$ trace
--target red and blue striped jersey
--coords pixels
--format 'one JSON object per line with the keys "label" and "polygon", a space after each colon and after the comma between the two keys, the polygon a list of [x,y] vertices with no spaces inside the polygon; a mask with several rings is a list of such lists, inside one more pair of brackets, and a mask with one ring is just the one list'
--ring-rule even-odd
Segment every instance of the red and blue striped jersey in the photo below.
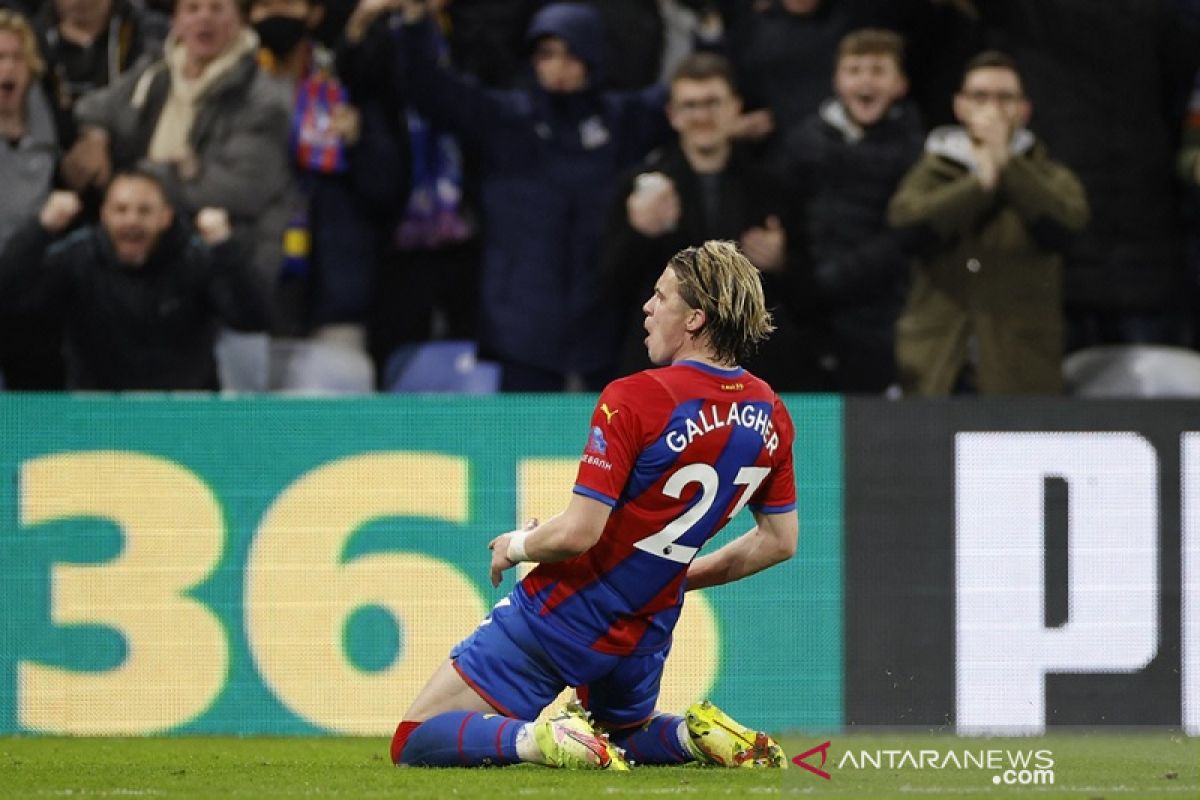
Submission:
{"label": "red and blue striped jersey", "polygon": [[593,415],[574,490],[613,507],[600,540],[589,551],[569,560],[536,566],[512,596],[528,613],[532,626],[549,625],[605,654],[653,653],[667,647],[682,605],[686,571],[699,549],[745,505],[764,513],[786,513],[796,508],[792,454],[793,426],[785,407],[768,384],[741,368],[721,369],[696,362],[682,361],[667,367],[645,371],[613,382],[603,390]]}

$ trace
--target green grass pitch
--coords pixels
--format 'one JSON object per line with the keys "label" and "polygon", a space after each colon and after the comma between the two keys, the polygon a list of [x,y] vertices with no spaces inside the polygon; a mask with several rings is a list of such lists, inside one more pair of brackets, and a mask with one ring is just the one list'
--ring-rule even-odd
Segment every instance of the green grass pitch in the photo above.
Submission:
{"label": "green grass pitch", "polygon": [[[355,738],[0,738],[0,797],[291,798],[543,798],[586,800],[596,797],[835,797],[856,799],[914,797],[975,798],[1078,798],[1099,799],[1170,798],[1189,800],[1200,797],[1200,740],[1158,730],[1133,732],[1074,732],[1019,739],[963,738],[927,733],[893,733],[783,737],[790,755],[830,740],[827,781],[799,768],[781,771],[740,771],[698,767],[638,768],[623,774],[571,772],[528,766],[493,769],[395,769],[388,764],[385,739]],[[1050,750],[1054,761],[1054,785],[1009,786],[993,784],[993,772],[974,768],[915,769],[909,764],[856,769],[844,760],[847,752],[936,750],[939,762],[947,751],[1013,750]]]}

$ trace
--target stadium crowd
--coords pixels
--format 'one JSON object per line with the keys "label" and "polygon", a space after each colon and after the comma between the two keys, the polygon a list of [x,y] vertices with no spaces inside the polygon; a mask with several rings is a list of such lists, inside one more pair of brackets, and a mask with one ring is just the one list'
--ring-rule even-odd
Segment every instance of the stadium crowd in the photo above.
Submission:
{"label": "stadium crowd", "polygon": [[761,273],[778,331],[747,366],[780,390],[908,395],[1061,393],[1064,355],[1103,345],[1200,346],[1200,2],[1190,0],[678,0],[0,0],[0,386],[7,390],[191,390],[353,392],[402,389],[430,341],[455,340],[496,370],[499,391],[592,390],[649,365],[642,343],[640,308],[670,254],[709,239],[734,240]]}

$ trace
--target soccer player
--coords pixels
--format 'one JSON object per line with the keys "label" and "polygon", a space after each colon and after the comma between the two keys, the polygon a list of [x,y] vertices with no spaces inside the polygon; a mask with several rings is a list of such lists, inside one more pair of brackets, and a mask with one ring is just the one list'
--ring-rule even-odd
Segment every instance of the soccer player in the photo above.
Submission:
{"label": "soccer player", "polygon": [[[731,767],[786,767],[783,750],[764,733],[745,728],[706,700],[678,716],[655,712],[662,671],[685,591],[736,581],[792,557],[799,533],[792,460],[793,425],[774,390],[737,364],[773,330],[757,270],[732,242],[710,241],[672,256],[644,307],[647,350],[653,363],[664,366],[617,380],[605,388],[594,411],[572,498],[565,510],[543,523],[500,535],[492,541],[491,581],[498,586],[504,571],[525,560],[539,563],[435,672],[406,713],[391,743],[392,762],[403,765],[465,766],[527,762],[574,768],[628,769],[622,749],[638,764],[669,764],[696,761]],[[747,504],[757,525],[714,553],[697,557],[699,549]],[[553,719],[529,723],[568,685],[579,696]]]}

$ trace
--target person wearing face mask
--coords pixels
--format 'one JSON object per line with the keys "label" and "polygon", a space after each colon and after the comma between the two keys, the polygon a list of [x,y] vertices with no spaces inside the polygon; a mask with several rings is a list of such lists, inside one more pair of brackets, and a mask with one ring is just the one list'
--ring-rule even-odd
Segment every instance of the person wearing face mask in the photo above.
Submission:
{"label": "person wearing face mask", "polygon": [[251,0],[247,18],[260,39],[259,68],[291,87],[293,99],[287,153],[297,188],[284,237],[281,296],[289,306],[290,328],[276,332],[289,337],[312,337],[327,344],[360,353],[365,361],[366,320],[374,261],[374,198],[361,187],[362,165],[354,163],[362,131],[361,117],[336,69],[333,54],[315,39],[325,8],[323,0]]}
{"label": "person wearing face mask", "polygon": [[0,308],[46,306],[61,308],[67,321],[65,343],[68,389],[103,391],[148,390],[216,390],[217,374],[213,351],[218,322],[234,328],[253,329],[265,325],[267,308],[233,237],[229,217],[223,209],[201,209],[192,226],[174,212],[158,179],[148,172],[119,172],[108,185],[101,208],[99,224],[86,226],[61,238],[81,211],[81,200],[74,192],[52,191],[36,216],[19,230],[0,254]]}
{"label": "person wearing face mask", "polygon": [[260,58],[260,63],[273,73],[299,77],[306,71],[300,61],[311,54],[311,49],[305,50],[298,47],[309,35],[311,26],[315,26],[323,15],[323,5],[317,0],[255,0],[250,4],[249,17],[252,26],[259,37],[262,53],[269,54],[274,60]]}

